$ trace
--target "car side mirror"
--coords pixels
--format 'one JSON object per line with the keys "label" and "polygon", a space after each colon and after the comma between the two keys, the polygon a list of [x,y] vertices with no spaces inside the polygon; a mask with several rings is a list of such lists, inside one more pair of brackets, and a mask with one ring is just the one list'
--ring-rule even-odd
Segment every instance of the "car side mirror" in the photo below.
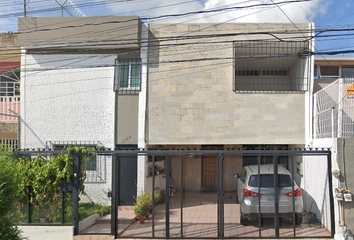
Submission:
{"label": "car side mirror", "polygon": [[234,179],[240,178],[239,174],[237,173],[236,172],[233,176]]}

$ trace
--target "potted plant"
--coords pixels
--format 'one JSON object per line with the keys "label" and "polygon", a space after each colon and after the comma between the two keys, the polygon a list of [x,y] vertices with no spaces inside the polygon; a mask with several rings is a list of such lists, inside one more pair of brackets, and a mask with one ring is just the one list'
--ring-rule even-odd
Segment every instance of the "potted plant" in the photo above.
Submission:
{"label": "potted plant", "polygon": [[152,207],[152,194],[149,192],[148,191],[144,192],[136,197],[135,209],[134,210],[135,214],[139,220],[139,223],[144,223],[146,218],[147,218],[149,212]]}
{"label": "potted plant", "polygon": [[[152,194],[150,191],[146,191],[136,197],[136,203],[133,205],[135,205],[134,212],[136,216],[139,220],[139,223],[143,224],[150,213],[151,213],[152,209]],[[154,193],[155,204],[157,204],[159,197],[160,199],[160,194],[156,191]]]}

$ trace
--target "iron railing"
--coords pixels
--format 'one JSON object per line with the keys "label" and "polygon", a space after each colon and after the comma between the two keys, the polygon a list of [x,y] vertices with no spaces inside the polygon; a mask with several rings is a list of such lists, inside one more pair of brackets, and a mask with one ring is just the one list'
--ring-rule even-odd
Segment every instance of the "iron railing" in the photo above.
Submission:
{"label": "iron railing", "polygon": [[241,92],[279,92],[308,91],[308,81],[310,69],[309,61],[310,57],[301,53],[309,49],[309,41],[236,41],[234,44],[235,68],[234,91]]}
{"label": "iron railing", "polygon": [[0,145],[1,145],[5,148],[10,148],[17,149],[18,147],[18,142],[17,140],[9,139],[0,139]]}
{"label": "iron railing", "polygon": [[338,138],[345,137],[354,137],[354,98],[350,95],[346,95],[344,90],[354,83],[354,78],[339,78],[329,85],[318,92],[314,94],[314,132],[315,138],[327,138],[334,137]]}
{"label": "iron railing", "polygon": [[[122,150],[97,148],[96,154],[110,156],[112,160],[111,213],[111,235],[124,238],[151,238],[182,239],[186,238],[197,239],[203,238],[207,239],[224,238],[234,239],[275,238],[334,238],[334,215],[331,168],[331,149],[292,149],[284,147],[265,149],[261,147],[252,149],[248,148],[226,148],[218,150],[179,149],[161,150],[131,150],[127,148]],[[258,156],[258,165],[261,165],[261,156],[273,157],[272,164],[274,168],[274,183],[276,187],[279,157],[288,157],[292,181],[292,189],[294,193],[294,187],[296,168],[296,163],[301,162],[305,164],[310,178],[313,174],[313,168],[317,168],[317,174],[322,177],[317,180],[321,187],[312,185],[310,193],[305,187],[303,193],[311,200],[324,201],[317,203],[319,207],[323,207],[322,218],[331,221],[321,223],[327,227],[322,231],[316,228],[316,232],[312,232],[310,227],[299,227],[295,225],[295,218],[294,195],[293,197],[293,214],[288,223],[280,224],[279,201],[275,200],[275,210],[272,220],[263,221],[260,217],[249,226],[242,226],[238,220],[239,208],[235,196],[236,192],[228,192],[227,188],[231,181],[225,172],[230,173],[232,166],[237,166],[236,161],[240,161],[243,156]],[[150,177],[151,185],[145,185],[145,191],[152,191],[152,199],[154,199],[155,190],[162,187],[165,194],[165,204],[157,205],[152,200],[152,212],[145,226],[140,226],[138,222],[119,232],[119,221],[120,211],[118,207],[118,197],[120,177],[119,170],[119,159],[125,156],[135,156],[140,165],[151,164],[153,174],[158,159],[164,158],[164,174]],[[205,157],[212,158],[216,161],[217,183],[216,192],[200,193],[185,191],[191,184],[188,180],[194,180],[202,170],[195,167],[194,163],[199,163]],[[78,178],[74,177],[72,194],[74,234],[86,234],[79,231],[79,213]],[[39,151],[16,151],[15,154],[24,155],[48,154],[50,155],[57,154],[61,151]],[[74,176],[78,176],[79,162],[80,155],[75,155]],[[310,204],[309,200],[304,201],[304,205]],[[261,214],[262,203],[257,214]],[[146,178],[144,171],[140,173]],[[321,193],[315,192],[322,188]],[[320,170],[317,166],[323,166]],[[104,233],[95,232],[99,235]],[[330,231],[328,235],[326,228]]]}

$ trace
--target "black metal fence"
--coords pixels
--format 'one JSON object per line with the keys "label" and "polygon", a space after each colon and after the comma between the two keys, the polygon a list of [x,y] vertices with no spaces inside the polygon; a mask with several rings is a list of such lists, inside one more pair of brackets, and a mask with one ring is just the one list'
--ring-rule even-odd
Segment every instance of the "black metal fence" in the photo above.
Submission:
{"label": "black metal fence", "polygon": [[[269,149],[229,149],[225,148],[218,150],[175,149],[165,150],[96,149],[99,155],[111,157],[111,217],[109,234],[124,238],[207,238],[235,238],[334,238],[334,215],[331,170],[331,153],[329,149],[300,149],[292,150],[287,148]],[[153,200],[159,194],[159,201],[152,201],[152,211],[144,224],[134,223],[124,227],[124,231],[120,231],[122,224],[118,221],[120,217],[119,198],[120,175],[125,165],[118,162],[123,157],[138,162],[138,168],[143,168],[144,176],[144,191],[151,193]],[[279,186],[279,168],[286,168],[291,177],[291,190],[288,194],[290,212],[284,215],[284,207],[280,203],[281,187],[275,187],[271,211],[266,213],[262,210],[270,207],[262,202],[260,168],[265,162],[265,158],[267,166],[271,166],[274,186]],[[238,179],[233,177],[234,173],[241,173],[245,160],[257,158],[257,177],[258,195],[252,199],[254,204],[251,217],[244,216],[240,196],[237,191]],[[60,218],[54,224],[74,224],[74,234],[79,234],[79,194],[78,187],[79,155],[75,155],[74,174],[71,190],[58,193],[61,197]],[[298,213],[295,208],[295,196],[296,186],[301,187],[302,191],[304,209],[303,222],[298,225],[296,218]],[[322,177],[313,182],[314,187],[302,186],[301,182],[307,173],[305,167],[300,164],[306,164],[307,168],[315,167],[318,163],[323,167],[311,170]],[[317,225],[315,229],[310,226],[314,222],[306,223],[306,214],[311,214],[315,211],[319,219],[330,219]],[[313,204],[317,198],[313,188],[319,188],[325,202],[317,206],[316,212]],[[34,217],[33,206],[29,203],[22,209],[28,209],[27,224],[34,224]],[[53,154],[53,151],[31,151],[31,154]],[[72,215],[67,218],[68,211],[66,207],[72,203]],[[18,154],[28,154],[28,151],[19,151]],[[247,225],[243,220],[247,219]]]}
{"label": "black metal fence", "polygon": [[[334,223],[331,169],[331,156],[329,150],[307,150],[303,149],[293,150],[286,149],[262,150],[175,150],[153,151],[118,151],[113,153],[113,192],[112,196],[116,196],[117,186],[115,185],[118,181],[115,173],[117,157],[135,154],[147,160],[151,159],[151,173],[155,173],[156,164],[163,158],[165,168],[162,179],[158,179],[160,175],[151,177],[151,183],[145,184],[149,188],[144,190],[151,192],[154,200],[155,190],[163,188],[165,195],[165,203],[161,205],[153,204],[151,215],[144,225],[134,224],[122,234],[118,236],[119,225],[118,221],[119,215],[115,198],[112,199],[112,217],[111,234],[124,238],[244,238],[332,238],[334,233]],[[283,168],[279,163],[279,159],[287,158],[291,180],[291,190],[288,194],[289,204],[287,213],[280,201],[282,191],[280,187],[274,187],[275,190],[272,207],[262,202],[263,194],[258,194],[256,198],[260,204],[254,204],[252,218],[247,219],[247,225],[242,223],[241,212],[242,205],[236,191],[237,181],[231,177],[236,166],[242,169],[243,157],[256,156],[258,167],[258,193],[261,193],[260,174],[261,158],[268,157],[268,166],[272,166],[274,186],[279,186],[278,169]],[[310,163],[315,160],[322,163],[323,169],[316,169],[319,175],[325,176],[322,182],[313,184],[324,184],[316,187],[322,191],[323,199],[328,200],[328,206],[318,208],[318,218],[326,219],[329,215],[330,221],[321,223],[312,228],[306,220],[305,214],[315,214],[309,211],[308,203],[311,197],[316,198],[316,191],[303,189],[304,201],[304,216],[300,215],[295,208],[295,190],[296,174],[300,175],[297,163],[305,160]],[[205,170],[206,163],[215,169],[214,173]],[[296,221],[304,219],[302,224]],[[207,177],[211,181],[204,181]],[[267,208],[272,210],[267,212]]]}

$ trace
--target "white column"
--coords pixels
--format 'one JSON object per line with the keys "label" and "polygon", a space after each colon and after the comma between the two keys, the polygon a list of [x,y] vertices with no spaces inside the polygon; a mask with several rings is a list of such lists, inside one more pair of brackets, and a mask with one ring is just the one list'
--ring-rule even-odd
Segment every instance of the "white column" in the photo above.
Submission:
{"label": "white column", "polygon": [[21,49],[21,73],[20,92],[21,112],[21,120],[22,118],[21,125],[21,145],[20,147],[21,149],[26,148],[26,133],[27,129],[24,123],[26,122],[26,74],[27,76],[26,69],[26,50],[22,48]]}
{"label": "white column", "polygon": [[342,136],[342,121],[343,110],[342,112],[343,106],[342,102],[343,104],[344,90],[344,83],[343,78],[340,78],[338,82],[339,86],[338,87],[339,92],[338,97],[338,107],[337,105],[338,113],[338,121],[337,138],[341,138]]}
{"label": "white column", "polygon": [[[335,139],[333,136],[332,160],[332,169],[340,169],[338,163],[338,139],[342,137],[342,105],[344,93],[343,82],[343,78],[339,78],[341,79],[338,79],[338,96],[337,117],[338,115],[337,124],[337,129],[335,129],[337,132],[337,136]],[[340,221],[341,215],[341,209],[340,205],[338,201],[334,200],[335,220],[335,232],[334,239],[337,240],[345,240],[344,235],[342,231],[342,227],[338,224],[341,220]],[[333,194],[337,193],[336,192],[336,187],[339,187],[339,180],[335,178],[333,178]]]}
{"label": "white column", "polygon": [[[304,72],[304,76],[305,78],[307,74],[308,79],[307,86],[308,88],[305,94],[305,138],[306,146],[309,145],[311,146],[313,141],[312,126],[313,120],[312,122],[313,116],[313,101],[314,71],[314,56],[312,55],[307,63],[307,65]],[[314,43],[315,45],[314,38],[313,39],[308,41],[310,45],[309,47],[311,51],[314,51]],[[311,36],[315,35],[314,30],[314,23],[310,23],[309,27],[311,31]],[[307,69],[308,71],[305,70]]]}
{"label": "white column", "polygon": [[[142,42],[141,43],[141,49],[140,53],[142,65],[141,70],[142,70],[141,81],[141,90],[139,94],[139,103],[138,124],[138,148],[143,150],[146,146],[146,131],[145,133],[146,125],[146,110],[147,102],[146,104],[147,98],[147,77],[148,45],[148,24],[142,23],[141,38]],[[137,195],[138,195],[145,190],[147,171],[147,156],[138,156],[137,182]]]}

